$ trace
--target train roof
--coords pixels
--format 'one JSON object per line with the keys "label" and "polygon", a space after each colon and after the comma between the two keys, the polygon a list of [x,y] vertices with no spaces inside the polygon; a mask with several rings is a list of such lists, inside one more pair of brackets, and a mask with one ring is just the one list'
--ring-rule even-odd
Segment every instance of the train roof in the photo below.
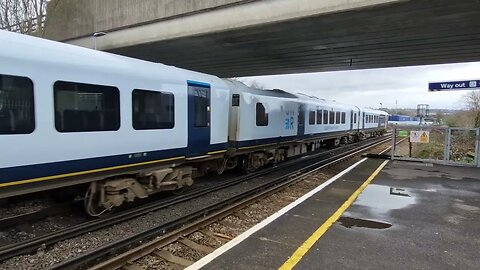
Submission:
{"label": "train roof", "polygon": [[99,51],[31,36],[0,30],[0,58],[5,59],[13,59],[27,63],[40,63],[54,67],[59,69],[64,68],[75,68],[80,70],[97,71],[100,73],[113,73],[120,76],[131,76],[145,78],[160,78],[166,81],[174,81],[180,73],[193,79],[201,79],[206,82],[212,83],[214,81],[218,82],[219,78],[214,76],[162,64],[132,58],[101,51]]}

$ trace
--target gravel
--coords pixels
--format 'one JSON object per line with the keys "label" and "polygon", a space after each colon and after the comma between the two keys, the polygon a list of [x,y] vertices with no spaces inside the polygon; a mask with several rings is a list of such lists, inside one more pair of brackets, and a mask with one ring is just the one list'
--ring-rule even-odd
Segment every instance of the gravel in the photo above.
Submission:
{"label": "gravel", "polygon": [[196,232],[194,233],[189,235],[188,238],[190,240],[202,245],[211,247],[216,248],[220,247],[223,243],[220,241],[214,238],[209,237],[200,232]]}
{"label": "gravel", "polygon": [[35,212],[48,207],[51,206],[51,203],[45,200],[38,199],[34,199],[32,200],[24,200],[12,203],[5,204],[0,206],[0,217],[2,218],[11,217],[28,213]]}
{"label": "gravel", "polygon": [[176,256],[186,259],[193,262],[198,260],[207,254],[205,254],[196,250],[194,250],[184,245],[177,242],[175,242],[165,247],[164,250],[166,250],[170,252]]}
{"label": "gravel", "polygon": [[154,270],[159,269],[166,269],[173,270],[182,269],[184,268],[173,264],[170,264],[164,260],[155,256],[149,255],[145,256],[135,262],[134,264],[139,266],[146,270],[150,270],[150,269]]}
{"label": "gravel", "polygon": [[58,215],[60,216],[55,216],[49,217],[43,220],[31,223],[25,224],[20,224],[6,230],[0,231],[0,239],[2,239],[2,233],[4,236],[4,241],[11,243],[16,243],[24,241],[59,230],[85,221],[86,220],[85,216],[78,216],[74,215],[64,216]]}

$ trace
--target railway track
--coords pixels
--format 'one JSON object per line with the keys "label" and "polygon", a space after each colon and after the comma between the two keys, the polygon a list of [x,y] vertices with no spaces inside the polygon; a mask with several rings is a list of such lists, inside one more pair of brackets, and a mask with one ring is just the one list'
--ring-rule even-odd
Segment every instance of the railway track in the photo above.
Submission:
{"label": "railway track", "polygon": [[[320,160],[312,158],[313,161],[306,164],[305,159],[301,160],[302,167],[281,175],[259,186],[217,203],[201,210],[171,221],[162,225],[100,247],[92,251],[73,258],[53,266],[51,269],[76,269],[91,265],[113,253],[119,253],[126,250],[128,251],[112,259],[93,267],[93,269],[117,269],[148,254],[154,253],[167,261],[184,266],[188,266],[192,262],[176,256],[161,248],[175,242],[178,242],[205,253],[211,252],[213,248],[198,244],[184,237],[184,236],[200,230],[204,233],[209,233],[204,228],[208,225],[218,221],[230,215],[234,215],[239,219],[246,217],[235,212],[260,199],[275,193],[303,179],[305,176],[357,155],[366,150],[384,143],[390,140],[390,138],[383,138],[379,140],[371,141],[344,151],[340,154],[332,154],[328,157],[324,157]],[[226,241],[230,240],[228,236],[213,233],[209,235],[220,241]],[[155,237],[152,242],[136,247],[131,246]]]}
{"label": "railway track", "polygon": [[63,204],[53,205],[39,210],[33,211],[28,212],[7,217],[0,218],[0,229],[8,228],[19,224],[23,224],[28,223],[46,218],[53,215],[57,215],[67,213],[72,206],[69,202],[69,204]]}
{"label": "railway track", "polygon": [[[195,189],[181,195],[149,203],[133,208],[125,210],[113,215],[91,220],[49,233],[21,242],[0,246],[0,261],[21,255],[35,252],[40,248],[44,248],[52,245],[58,242],[98,230],[145,215],[151,212],[156,211],[184,202],[207,195],[213,192],[228,188],[253,179],[261,177],[268,174],[282,170],[296,170],[311,163],[315,163],[319,159],[324,159],[338,154],[344,152],[352,151],[352,149],[356,149],[361,145],[368,145],[376,143],[376,139],[372,139],[326,151],[318,152],[289,160],[275,167],[266,168],[260,171],[247,175],[245,175],[222,181],[218,184],[212,185],[205,188]],[[8,221],[13,224],[23,222],[14,218]],[[33,221],[35,214],[28,217],[28,222]],[[42,218],[46,215],[43,213],[38,217]]]}

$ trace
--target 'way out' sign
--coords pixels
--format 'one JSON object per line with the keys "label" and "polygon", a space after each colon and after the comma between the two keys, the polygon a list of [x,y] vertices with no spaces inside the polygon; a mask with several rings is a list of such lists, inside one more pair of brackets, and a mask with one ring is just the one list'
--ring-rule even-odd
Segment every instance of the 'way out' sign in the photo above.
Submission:
{"label": "'way out' sign", "polygon": [[443,82],[439,82],[429,83],[429,91],[443,91],[464,90],[480,90],[480,80],[472,80],[468,81],[463,81]]}
{"label": "'way out' sign", "polygon": [[415,143],[429,143],[429,131],[410,131],[410,142]]}

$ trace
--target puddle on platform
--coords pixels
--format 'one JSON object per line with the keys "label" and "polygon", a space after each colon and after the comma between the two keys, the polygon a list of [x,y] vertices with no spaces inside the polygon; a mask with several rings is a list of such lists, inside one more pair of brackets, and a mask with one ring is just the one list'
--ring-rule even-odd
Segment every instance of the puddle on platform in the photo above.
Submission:
{"label": "puddle on platform", "polygon": [[379,185],[369,185],[360,195],[354,203],[354,205],[359,205],[369,207],[381,213],[385,213],[395,209],[400,209],[408,206],[415,203],[415,198],[410,196],[410,195],[406,190],[402,189]]}
{"label": "puddle on platform", "polygon": [[338,222],[343,226],[347,228],[358,227],[362,228],[383,229],[389,228],[393,225],[392,224],[385,222],[373,220],[363,219],[348,217],[340,217],[337,222]]}

